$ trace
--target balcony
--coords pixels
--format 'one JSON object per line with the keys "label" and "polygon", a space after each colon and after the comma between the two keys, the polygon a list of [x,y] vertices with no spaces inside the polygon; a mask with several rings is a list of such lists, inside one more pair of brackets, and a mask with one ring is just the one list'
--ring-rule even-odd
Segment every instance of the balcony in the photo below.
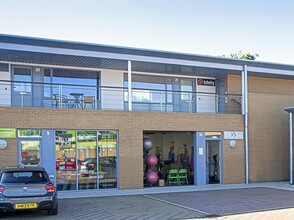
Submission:
{"label": "balcony", "polygon": [[[41,83],[33,83],[21,81],[8,81],[2,80],[0,83],[0,106],[34,107],[43,108],[62,108],[73,109],[96,110],[128,110],[128,88],[122,87],[90,86],[71,85],[65,84]],[[241,95],[232,94],[220,95],[213,93],[201,93],[187,91],[165,90],[146,89],[132,88],[132,111],[163,112],[179,112],[196,113],[227,114],[241,114],[241,107],[242,99]]]}

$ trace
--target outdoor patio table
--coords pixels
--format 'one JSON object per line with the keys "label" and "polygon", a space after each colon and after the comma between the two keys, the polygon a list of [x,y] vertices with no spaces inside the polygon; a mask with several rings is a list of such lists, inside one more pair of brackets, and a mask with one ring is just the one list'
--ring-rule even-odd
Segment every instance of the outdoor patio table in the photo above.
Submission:
{"label": "outdoor patio table", "polygon": [[77,108],[81,107],[82,109],[82,102],[80,98],[85,94],[82,93],[70,93],[70,95],[74,97],[74,101],[71,107],[73,108]]}

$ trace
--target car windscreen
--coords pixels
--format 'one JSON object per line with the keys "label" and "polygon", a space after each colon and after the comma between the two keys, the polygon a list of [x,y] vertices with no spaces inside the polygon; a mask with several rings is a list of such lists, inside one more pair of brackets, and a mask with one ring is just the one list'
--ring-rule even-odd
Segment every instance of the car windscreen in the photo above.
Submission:
{"label": "car windscreen", "polygon": [[1,180],[0,182],[3,183],[45,183],[49,181],[47,173],[43,171],[9,171],[11,172],[6,172],[2,173]]}

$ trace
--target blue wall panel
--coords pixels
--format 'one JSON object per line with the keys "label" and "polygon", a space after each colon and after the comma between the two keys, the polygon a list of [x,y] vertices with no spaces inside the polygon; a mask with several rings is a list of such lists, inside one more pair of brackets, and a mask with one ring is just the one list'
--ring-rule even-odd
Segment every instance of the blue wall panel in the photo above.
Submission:
{"label": "blue wall panel", "polygon": [[194,154],[196,159],[194,163],[196,163],[195,166],[194,181],[195,184],[196,182],[196,185],[206,185],[206,145],[205,132],[196,132],[195,139],[195,143],[196,143],[195,147],[195,151]]}
{"label": "blue wall panel", "polygon": [[42,134],[41,151],[41,166],[43,166],[51,177],[50,179],[56,184],[56,176],[55,157],[55,134],[54,130],[42,130]]}

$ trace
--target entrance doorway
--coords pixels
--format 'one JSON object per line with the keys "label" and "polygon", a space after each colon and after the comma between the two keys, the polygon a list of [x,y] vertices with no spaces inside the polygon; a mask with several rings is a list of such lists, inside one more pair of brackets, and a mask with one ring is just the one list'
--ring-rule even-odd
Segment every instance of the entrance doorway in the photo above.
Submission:
{"label": "entrance doorway", "polygon": [[207,184],[217,184],[221,182],[221,170],[220,165],[221,167],[221,160],[220,162],[221,157],[220,146],[220,141],[218,140],[206,140],[206,176]]}
{"label": "entrance doorway", "polygon": [[194,136],[195,132],[181,132],[159,131],[144,131],[143,148],[143,167],[144,179],[143,177],[144,187],[165,186],[194,185]]}

